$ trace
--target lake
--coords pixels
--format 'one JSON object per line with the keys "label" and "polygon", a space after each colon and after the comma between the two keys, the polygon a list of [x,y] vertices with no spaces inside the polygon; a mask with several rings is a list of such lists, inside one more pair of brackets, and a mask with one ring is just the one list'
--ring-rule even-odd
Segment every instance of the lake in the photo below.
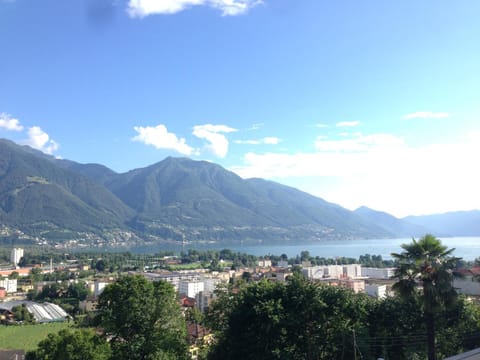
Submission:
{"label": "lake", "polygon": [[[311,256],[318,256],[327,258],[344,257],[358,258],[361,255],[367,254],[376,255],[380,255],[385,259],[391,259],[391,252],[402,252],[400,244],[412,242],[410,238],[404,238],[400,239],[374,239],[360,240],[326,241],[315,244],[285,245],[229,245],[194,246],[190,244],[183,246],[168,247],[157,245],[146,247],[140,247],[129,249],[133,252],[138,253],[153,253],[164,250],[171,250],[177,252],[184,251],[191,249],[207,250],[208,249],[219,250],[227,248],[234,251],[259,256],[271,254],[276,255],[286,254],[289,258],[298,255],[303,251],[309,251]],[[439,237],[443,244],[451,248],[456,249],[453,255],[471,261],[480,256],[480,237],[457,237],[443,238]]]}

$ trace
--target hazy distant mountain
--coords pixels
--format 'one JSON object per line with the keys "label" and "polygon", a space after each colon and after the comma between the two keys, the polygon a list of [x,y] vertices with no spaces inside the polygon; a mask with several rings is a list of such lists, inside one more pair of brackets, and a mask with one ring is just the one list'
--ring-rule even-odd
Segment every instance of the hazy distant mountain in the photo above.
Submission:
{"label": "hazy distant mountain", "polygon": [[353,211],[357,214],[361,216],[370,222],[374,223],[381,227],[386,231],[400,237],[418,237],[423,235],[427,233],[432,233],[432,230],[430,230],[425,226],[420,225],[412,223],[404,219],[400,219],[393,216],[385,212],[377,211],[364,206],[363,206]]}
{"label": "hazy distant mountain", "polygon": [[[70,240],[89,243],[102,242],[122,242],[133,239],[149,241],[256,242],[301,242],[334,239],[410,236],[425,233],[422,227],[364,207],[353,212],[293,188],[261,179],[244,179],[216,164],[184,158],[169,158],[147,167],[119,174],[100,164],[81,164],[68,160],[60,160],[27,147],[5,140],[0,140],[0,239],[13,238],[65,241]],[[472,234],[463,227],[455,235]],[[480,222],[471,218],[470,229]],[[434,225],[425,227],[435,230]]]}
{"label": "hazy distant mountain", "polygon": [[439,236],[480,236],[480,210],[472,210],[470,211],[463,211],[440,214],[417,216],[409,216],[403,219],[415,224],[420,225],[430,229],[435,234]]}

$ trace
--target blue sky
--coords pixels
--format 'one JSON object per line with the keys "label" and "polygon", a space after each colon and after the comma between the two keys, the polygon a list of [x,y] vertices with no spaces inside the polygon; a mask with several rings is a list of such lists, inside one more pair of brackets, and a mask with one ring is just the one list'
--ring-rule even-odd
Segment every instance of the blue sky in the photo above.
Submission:
{"label": "blue sky", "polygon": [[101,163],[120,173],[152,164],[172,155],[215,162],[245,177],[263,177],[296,187],[351,209],[364,205],[399,216],[480,208],[480,170],[478,162],[480,147],[480,1],[405,0],[399,1],[249,0],[0,0],[0,136],[34,147],[52,155],[84,163]]}

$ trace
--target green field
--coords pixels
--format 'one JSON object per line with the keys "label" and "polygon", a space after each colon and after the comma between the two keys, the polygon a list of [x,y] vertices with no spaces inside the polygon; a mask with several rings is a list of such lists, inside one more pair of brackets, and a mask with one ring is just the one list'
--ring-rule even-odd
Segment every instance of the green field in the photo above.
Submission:
{"label": "green field", "polygon": [[47,337],[48,333],[55,333],[70,326],[68,323],[51,323],[47,324],[26,325],[16,326],[8,326],[0,325],[0,348],[5,349],[23,349],[27,351],[35,349],[40,341]]}

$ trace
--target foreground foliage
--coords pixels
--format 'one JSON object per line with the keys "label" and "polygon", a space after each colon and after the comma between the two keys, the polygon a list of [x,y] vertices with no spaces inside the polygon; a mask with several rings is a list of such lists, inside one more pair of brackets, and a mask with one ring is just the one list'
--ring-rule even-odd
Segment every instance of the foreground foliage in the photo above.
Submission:
{"label": "foreground foliage", "polygon": [[39,343],[38,348],[34,351],[28,352],[26,356],[26,360],[108,360],[111,355],[111,351],[107,342],[96,334],[93,330],[89,329],[71,330],[65,329],[56,334],[50,333],[47,338]]}
{"label": "foreground foliage", "polygon": [[187,355],[186,330],[185,321],[176,302],[174,289],[171,285],[163,281],[153,282],[148,281],[142,276],[122,276],[118,281],[106,287],[100,296],[97,308],[98,312],[96,320],[99,326],[103,328],[111,344],[113,359],[139,360],[156,359],[184,359]]}
{"label": "foreground foliage", "polygon": [[210,359],[311,359],[354,358],[353,332],[361,333],[365,329],[367,314],[373,302],[365,296],[357,296],[351,292],[337,287],[323,286],[308,282],[300,277],[294,277],[285,285],[278,283],[262,282],[252,284],[243,288],[236,296],[227,290],[219,294],[219,299],[213,306],[208,316],[208,322],[212,328],[216,330],[217,342],[210,355]]}
{"label": "foreground foliage", "polygon": [[[227,288],[220,290],[218,299],[212,306],[207,317],[207,324],[215,330],[216,340],[208,356],[209,360],[224,359],[350,359],[359,358],[370,359],[383,358],[387,360],[423,359],[427,357],[426,345],[427,341],[423,307],[418,299],[395,297],[378,300],[342,288],[312,283],[296,275],[285,284],[265,282],[247,284],[239,289]],[[480,314],[478,307],[461,298],[447,311],[434,313],[438,325],[437,336],[439,357],[448,356],[480,346]]]}

